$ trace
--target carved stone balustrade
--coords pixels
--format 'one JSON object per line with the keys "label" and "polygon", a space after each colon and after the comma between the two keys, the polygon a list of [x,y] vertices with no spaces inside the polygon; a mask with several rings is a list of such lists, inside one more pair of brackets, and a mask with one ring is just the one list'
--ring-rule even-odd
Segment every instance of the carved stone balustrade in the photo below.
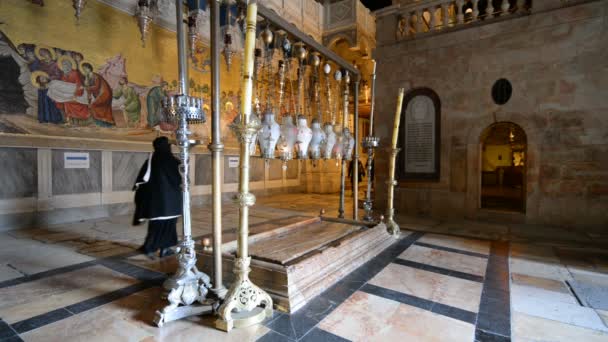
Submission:
{"label": "carved stone balustrade", "polygon": [[502,19],[508,16],[526,14],[531,10],[532,0],[459,0],[404,0],[400,2],[394,0],[394,5],[376,12],[376,16],[397,15],[395,32],[397,40],[413,38],[419,35],[437,32],[451,28],[463,27],[475,23],[480,24]]}

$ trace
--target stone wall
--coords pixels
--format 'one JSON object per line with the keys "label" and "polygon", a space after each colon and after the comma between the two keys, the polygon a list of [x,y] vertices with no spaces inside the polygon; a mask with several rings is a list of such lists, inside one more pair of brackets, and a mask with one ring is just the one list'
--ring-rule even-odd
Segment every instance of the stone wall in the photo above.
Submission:
{"label": "stone wall", "polygon": [[[397,42],[394,36],[398,13],[385,12],[377,18],[378,44],[375,57],[378,61],[377,96],[377,134],[382,138],[381,146],[389,145],[398,87],[404,87],[408,90],[421,87],[431,88],[439,95],[441,103],[441,125],[440,180],[435,182],[400,181],[396,191],[395,206],[398,213],[443,218],[507,219],[522,223],[556,225],[578,228],[605,228],[608,224],[608,106],[606,99],[608,85],[608,1],[579,1],[567,7],[538,10],[533,6],[530,15],[514,16],[488,24],[478,23]],[[527,135],[526,209],[524,214],[505,214],[480,209],[480,137],[485,128],[500,121],[512,122],[522,127]],[[501,106],[494,104],[491,95],[491,87],[498,78],[507,78],[513,85],[513,94],[509,102]],[[387,153],[382,151],[378,153],[376,186],[383,190],[387,177]],[[385,191],[377,191],[376,207],[385,207]]]}

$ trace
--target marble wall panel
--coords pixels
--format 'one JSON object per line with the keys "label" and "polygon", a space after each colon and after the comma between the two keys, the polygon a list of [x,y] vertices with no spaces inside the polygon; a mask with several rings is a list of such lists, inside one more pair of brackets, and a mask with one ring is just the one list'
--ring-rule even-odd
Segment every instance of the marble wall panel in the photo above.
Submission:
{"label": "marble wall panel", "polygon": [[282,166],[282,162],[279,160],[274,159],[269,161],[269,180],[271,181],[282,180],[282,173],[283,175]]}
{"label": "marble wall panel", "polygon": [[35,149],[15,148],[0,148],[0,198],[4,199],[11,198],[33,197],[37,192],[37,153]]}
{"label": "marble wall panel", "polygon": [[299,169],[298,169],[300,161],[298,160],[292,160],[287,163],[286,178],[291,180],[292,179],[297,179],[298,177]]}
{"label": "marble wall panel", "polygon": [[149,153],[123,152],[112,152],[112,191],[128,191],[132,189],[139,171],[149,156]]}
{"label": "marble wall panel", "polygon": [[[53,195],[88,193],[101,192],[101,151],[68,150],[52,150],[52,191]],[[66,169],[64,166],[64,152],[89,152],[90,165],[88,169]]]}
{"label": "marble wall panel", "polygon": [[253,182],[257,182],[264,181],[265,177],[265,163],[264,159],[260,158],[253,158],[249,161],[251,162],[250,169],[250,180]]}
{"label": "marble wall panel", "polygon": [[229,157],[237,157],[239,156],[231,155],[225,155],[224,160],[224,184],[238,183],[238,167],[229,168]]}
{"label": "marble wall panel", "polygon": [[195,185],[212,185],[212,177],[213,173],[212,168],[212,156],[208,154],[196,154],[195,157],[196,162],[195,175],[194,174],[195,180]]}

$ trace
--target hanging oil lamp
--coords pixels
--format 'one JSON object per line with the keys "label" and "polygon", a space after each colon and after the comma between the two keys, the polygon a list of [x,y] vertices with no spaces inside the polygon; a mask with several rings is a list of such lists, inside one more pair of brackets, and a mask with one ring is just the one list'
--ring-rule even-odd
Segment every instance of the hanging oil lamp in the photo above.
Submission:
{"label": "hanging oil lamp", "polygon": [[[334,118],[332,122],[336,139],[335,145],[332,150],[332,157],[338,160],[342,159],[344,151],[344,144],[342,128],[335,124]],[[342,74],[340,70],[336,70],[334,74],[334,78],[337,84],[341,84],[340,83],[342,79]]]}
{"label": "hanging oil lamp", "polygon": [[297,118],[297,132],[296,136],[297,156],[300,159],[308,159],[308,147],[312,138],[312,132],[308,125],[306,116],[304,114],[304,106],[303,102],[305,94],[303,93],[305,69],[305,60],[308,54],[307,51],[302,43],[298,43],[296,47],[296,56],[298,59],[299,66],[298,71],[298,98],[299,106]]}
{"label": "hanging oil lamp", "polygon": [[156,0],[139,0],[137,9],[135,15],[138,25],[141,36],[142,46],[145,47],[145,42],[149,32],[152,21],[157,10],[157,4]]}
{"label": "hanging oil lamp", "polygon": [[354,138],[350,131],[349,127],[345,127],[344,130],[342,139],[343,145],[343,155],[344,159],[350,161],[352,158],[355,142]]}
{"label": "hanging oil lamp", "polygon": [[332,152],[336,141],[336,137],[334,131],[335,118],[332,112],[332,101],[331,88],[330,81],[331,67],[329,63],[325,63],[323,67],[323,72],[325,80],[326,92],[326,118],[327,120],[323,126],[325,138],[321,143],[321,150],[323,159],[332,159]]}
{"label": "hanging oil lamp", "polygon": [[266,103],[267,101],[262,122],[262,128],[258,136],[259,145],[262,153],[262,157],[266,159],[274,159],[276,147],[281,134],[280,125],[275,120],[275,114],[272,108],[270,97],[271,92],[270,87],[271,83],[270,80],[272,76],[270,60],[270,45],[272,44],[274,36],[271,30],[267,27],[261,34],[260,37],[265,47],[265,68],[267,72]]}
{"label": "hanging oil lamp", "polygon": [[75,11],[75,15],[77,24],[79,23],[79,20],[83,10],[86,4],[86,0],[73,0],[73,7]]}
{"label": "hanging oil lamp", "polygon": [[194,10],[190,12],[188,19],[188,34],[189,54],[190,58],[194,60],[196,51],[196,46],[199,40],[198,31],[197,19],[199,10]]}
{"label": "hanging oil lamp", "polygon": [[[289,102],[289,109],[281,119],[281,134],[279,146],[279,156],[283,163],[283,167],[285,170],[287,161],[293,159],[293,152],[297,137],[297,129],[293,121],[292,112],[295,105],[294,101]],[[281,46],[283,55],[286,59],[281,63],[282,67],[279,73],[280,88],[279,93],[282,94],[284,90],[285,80],[286,75],[290,74],[290,67],[291,63],[289,61],[292,51],[292,46],[288,39],[285,36]],[[293,101],[293,88],[292,83],[290,80],[289,82],[292,98]]]}
{"label": "hanging oil lamp", "polygon": [[320,54],[317,52],[312,52],[311,65],[313,68],[313,95],[315,102],[317,115],[318,116],[311,121],[311,126],[312,136],[309,149],[309,155],[311,159],[316,160],[320,159],[322,155],[321,152],[321,144],[325,138],[325,135],[321,126],[322,122],[321,99],[319,85],[319,71],[321,63]]}
{"label": "hanging oil lamp", "polygon": [[316,118],[312,120],[311,127],[312,135],[310,143],[309,152],[310,158],[314,160],[319,160],[322,156],[321,150],[322,142],[326,140],[326,135],[323,131],[321,126],[321,122]]}
{"label": "hanging oil lamp", "polygon": [[236,16],[234,15],[237,10],[235,2],[231,0],[225,2],[221,9],[224,12],[220,19],[220,20],[224,19],[220,23],[222,34],[223,32],[223,46],[221,52],[224,57],[226,63],[227,69],[230,73],[233,57],[238,51],[234,48],[233,39],[235,39],[235,20]]}

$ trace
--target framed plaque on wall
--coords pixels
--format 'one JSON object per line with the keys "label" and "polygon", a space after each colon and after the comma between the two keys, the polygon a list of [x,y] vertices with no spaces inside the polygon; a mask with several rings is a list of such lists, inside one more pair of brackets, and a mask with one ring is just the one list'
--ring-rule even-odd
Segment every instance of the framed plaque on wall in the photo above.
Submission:
{"label": "framed plaque on wall", "polygon": [[398,180],[439,180],[440,176],[441,108],[440,99],[434,91],[428,88],[417,88],[408,92],[404,98],[398,144],[401,149],[398,156],[397,167]]}

